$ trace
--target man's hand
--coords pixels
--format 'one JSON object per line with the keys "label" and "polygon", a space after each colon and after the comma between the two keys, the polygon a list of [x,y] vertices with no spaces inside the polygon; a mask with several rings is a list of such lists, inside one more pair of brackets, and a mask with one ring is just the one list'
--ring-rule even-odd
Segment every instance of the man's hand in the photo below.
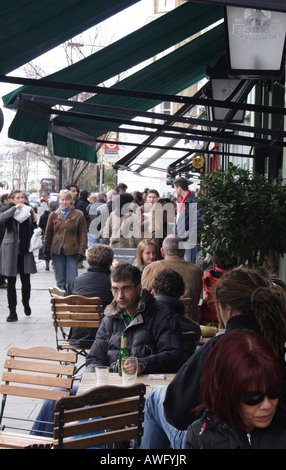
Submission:
{"label": "man's hand", "polygon": [[145,368],[143,364],[144,363],[142,363],[138,361],[138,366],[137,373],[138,375],[143,373],[143,372]]}

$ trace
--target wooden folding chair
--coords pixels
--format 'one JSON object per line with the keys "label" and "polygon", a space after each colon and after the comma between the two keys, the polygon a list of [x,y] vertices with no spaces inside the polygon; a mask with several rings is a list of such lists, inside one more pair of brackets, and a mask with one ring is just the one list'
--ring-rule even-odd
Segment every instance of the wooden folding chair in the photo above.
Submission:
{"label": "wooden folding chair", "polygon": [[187,332],[183,332],[183,361],[186,362],[192,355],[194,353],[197,346],[198,342],[197,334],[193,331],[189,331]]}
{"label": "wooden folding chair", "polygon": [[[23,409],[27,405],[26,398],[31,399],[31,403],[37,399],[57,400],[60,397],[68,397],[73,384],[73,377],[76,367],[77,355],[73,352],[60,352],[52,348],[45,346],[36,346],[28,349],[23,349],[16,347],[9,348],[4,366],[5,371],[3,372],[2,379],[5,383],[1,384],[2,402],[0,417],[0,447],[13,448],[38,447],[51,447],[53,440],[47,437],[36,436],[28,434],[35,420],[29,419],[19,418],[15,416],[4,416],[4,409],[6,413],[7,407],[7,396],[15,396],[19,397],[19,404],[16,406]],[[11,432],[7,429],[17,430],[19,432]],[[28,428],[22,428],[25,423]]]}
{"label": "wooden folding chair", "polygon": [[180,298],[180,300],[185,306],[185,317],[189,319],[192,319],[192,299],[190,298]]}
{"label": "wooden folding chair", "polygon": [[142,426],[146,387],[144,384],[136,384],[129,387],[111,386],[105,386],[93,388],[89,391],[79,395],[58,399],[55,405],[54,430],[55,448],[64,449],[81,449],[92,448],[102,446],[113,446],[117,443],[136,439],[139,447],[143,431]]}
{"label": "wooden folding chair", "polygon": [[103,309],[100,297],[93,297],[91,298],[79,295],[71,295],[66,297],[52,296],[51,299],[51,303],[53,322],[55,329],[57,350],[73,350],[78,355],[86,357],[90,348],[90,347],[75,346],[70,344],[69,339],[70,328],[98,328],[101,322]]}

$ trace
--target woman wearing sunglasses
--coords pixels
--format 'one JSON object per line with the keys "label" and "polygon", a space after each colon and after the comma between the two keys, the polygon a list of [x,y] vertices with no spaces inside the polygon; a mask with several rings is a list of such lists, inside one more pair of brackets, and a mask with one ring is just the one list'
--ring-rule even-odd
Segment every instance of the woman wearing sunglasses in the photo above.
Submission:
{"label": "woman wearing sunglasses", "polygon": [[[282,290],[271,282],[260,270],[238,267],[224,274],[215,285],[212,294],[217,307],[218,314],[221,324],[225,326],[227,335],[234,330],[243,329],[257,332],[269,343],[278,358],[285,364],[286,316],[286,305]],[[175,449],[183,449],[188,426],[200,417],[194,410],[202,403],[200,380],[204,363],[209,353],[216,344],[221,341],[223,334],[214,337],[197,350],[180,369],[168,386],[154,387],[148,396],[145,404],[144,425],[144,433],[141,443],[141,449],[169,449],[170,445]]]}
{"label": "woman wearing sunglasses", "polygon": [[192,449],[286,449],[286,409],[283,403],[279,400],[283,391],[283,366],[268,343],[258,334],[249,330],[235,330],[223,336],[214,347],[204,363],[201,384],[203,402],[202,406],[205,410],[203,416],[188,427],[185,448]]}

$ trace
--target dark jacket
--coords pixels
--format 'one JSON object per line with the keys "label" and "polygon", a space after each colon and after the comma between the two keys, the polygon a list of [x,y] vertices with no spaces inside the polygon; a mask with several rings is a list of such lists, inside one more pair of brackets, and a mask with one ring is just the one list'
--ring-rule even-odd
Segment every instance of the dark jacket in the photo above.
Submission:
{"label": "dark jacket", "polygon": [[199,342],[201,335],[201,330],[200,325],[196,322],[190,319],[185,317],[185,307],[184,303],[177,299],[166,296],[156,295],[155,298],[156,300],[161,302],[168,306],[179,321],[180,327],[182,332],[194,331],[197,335],[197,342]]}
{"label": "dark jacket", "polygon": [[[76,277],[74,283],[73,294],[86,296],[87,297],[100,297],[102,302],[103,309],[112,302],[113,296],[111,291],[110,270],[104,267],[89,267],[87,271],[79,276]],[[94,341],[97,332],[97,328],[72,328],[69,337],[69,341],[71,345],[81,347],[91,347]]]}
{"label": "dark jacket", "polygon": [[194,353],[201,337],[201,329],[199,324],[194,321],[190,319],[185,317],[185,305],[178,299],[173,298],[168,296],[156,295],[155,298],[158,301],[163,303],[169,307],[172,311],[176,318],[178,319],[180,326],[182,332],[192,332],[196,333],[195,337],[191,337],[188,351],[188,356]]}
{"label": "dark jacket", "polygon": [[[221,334],[212,338],[196,351],[182,367],[167,388],[164,404],[165,417],[170,424],[176,428],[183,430],[187,429],[189,424],[200,417],[193,409],[202,403],[202,399],[200,387],[200,380],[204,362],[208,354],[221,337]],[[260,332],[259,326],[254,316],[246,315],[237,315],[230,318],[227,323],[226,329],[226,333],[235,329],[248,329]]]}
{"label": "dark jacket", "polygon": [[[211,412],[207,410],[201,419],[197,420],[188,427],[185,444],[185,449],[275,449],[286,449],[286,410],[284,405],[280,402],[277,408],[276,413],[270,425],[266,428],[255,428],[253,432],[249,435],[245,432],[237,429],[216,419]],[[199,436],[202,426],[205,422],[206,427],[203,433]]]}
{"label": "dark jacket", "polygon": [[1,244],[0,253],[0,271],[4,276],[11,277],[17,277],[18,255],[25,257],[24,258],[24,272],[28,274],[32,274],[37,272],[34,256],[33,252],[29,252],[30,239],[32,238],[33,231],[37,226],[32,209],[31,210],[31,216],[23,222],[21,224],[14,219],[14,215],[16,211],[16,206],[11,202],[7,207],[7,209],[0,213],[0,223],[5,229],[4,236]]}
{"label": "dark jacket", "polygon": [[39,226],[42,230],[43,232],[45,231],[48,220],[48,218],[51,213],[51,211],[46,209],[40,217],[39,222]]}
{"label": "dark jacket", "polygon": [[145,367],[144,373],[159,373],[163,372],[170,373],[177,372],[181,365],[183,357],[182,338],[181,332],[178,321],[167,307],[161,303],[157,302],[147,290],[143,289],[137,310],[129,326],[124,318],[123,313],[117,306],[114,300],[104,311],[105,316],[98,330],[96,338],[87,358],[86,363],[86,371],[90,372],[95,370],[95,365],[110,365],[110,370],[117,371],[117,361],[120,348],[121,338],[122,333],[126,331],[127,337],[127,345],[129,354],[138,358]]}

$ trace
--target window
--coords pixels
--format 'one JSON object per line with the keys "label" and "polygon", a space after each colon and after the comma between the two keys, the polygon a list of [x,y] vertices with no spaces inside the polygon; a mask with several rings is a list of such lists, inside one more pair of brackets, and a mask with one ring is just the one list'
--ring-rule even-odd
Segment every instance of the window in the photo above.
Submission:
{"label": "window", "polygon": [[159,13],[169,11],[175,8],[175,0],[159,0],[158,9],[158,11]]}
{"label": "window", "polygon": [[[161,104],[156,107],[155,112],[158,113],[162,114],[171,115],[172,113],[172,103],[170,102],[162,102]],[[159,124],[163,124],[164,121],[162,120],[156,119],[156,123]]]}

